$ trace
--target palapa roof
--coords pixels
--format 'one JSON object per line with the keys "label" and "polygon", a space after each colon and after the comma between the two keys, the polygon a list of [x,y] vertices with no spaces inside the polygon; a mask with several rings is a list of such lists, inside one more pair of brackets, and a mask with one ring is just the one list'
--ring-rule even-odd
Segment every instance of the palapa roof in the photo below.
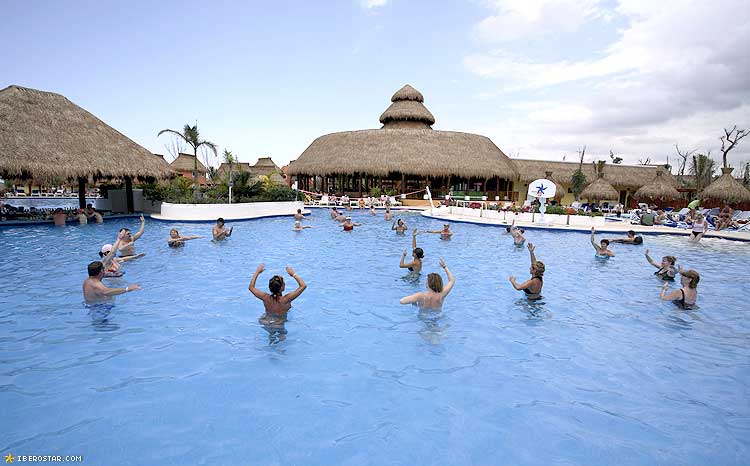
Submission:
{"label": "palapa roof", "polygon": [[556,189],[554,199],[562,199],[566,192],[565,188],[561,183],[557,181],[552,172],[548,170],[545,172],[544,179],[551,181],[555,184]]}
{"label": "palapa roof", "polygon": [[668,201],[679,198],[680,194],[677,190],[664,176],[664,171],[658,168],[655,178],[649,183],[643,186],[636,191],[633,196],[637,200]]}
{"label": "palapa roof", "polygon": [[147,150],[60,94],[11,85],[0,91],[0,175],[15,178],[49,179],[55,177],[75,178],[80,177],[168,177],[171,173],[168,166]]}
{"label": "palapa roof", "polygon": [[723,174],[707,187],[703,191],[701,195],[704,202],[707,200],[715,200],[732,204],[737,204],[750,202],[750,191],[746,188],[738,181],[732,177],[731,173],[733,169],[729,167],[722,169]]}
{"label": "palapa roof", "polygon": [[[192,172],[194,168],[194,162],[196,158],[194,154],[179,153],[178,157],[170,164],[171,168],[175,171]],[[207,170],[204,164],[199,160],[197,160],[197,169],[198,173],[206,174]]]}
{"label": "palapa roof", "polygon": [[424,107],[422,94],[407,84],[396,92],[391,99],[393,103],[381,116],[382,128],[334,133],[318,137],[289,167],[289,174],[325,175],[358,173],[379,176],[387,176],[391,173],[424,176],[456,176],[490,178],[496,176],[513,180],[517,175],[515,167],[509,158],[487,137],[468,133],[432,130],[434,116]]}
{"label": "palapa roof", "polygon": [[[232,164],[232,170],[234,174],[241,171],[250,172],[252,171],[249,163],[245,162],[236,162]],[[229,164],[225,162],[220,164],[217,170],[218,176],[223,176],[229,172]]]}
{"label": "palapa roof", "polygon": [[[579,166],[579,162],[554,161],[525,159],[512,159],[518,170],[518,180],[526,183],[544,177],[546,171],[552,171],[556,181],[566,186],[570,185],[572,176]],[[606,164],[606,180],[614,186],[626,189],[637,189],[655,177],[658,166],[652,165],[634,165]],[[584,163],[581,169],[589,181],[597,178],[593,163]],[[664,171],[664,178],[672,185],[676,187],[678,183],[675,177]]]}
{"label": "palapa roof", "polygon": [[603,177],[599,177],[593,182],[588,185],[580,194],[580,198],[599,201],[604,200],[615,200],[619,199],[619,192],[613,188],[611,184],[606,181]]}
{"label": "palapa roof", "polygon": [[[254,172],[276,171],[280,171],[280,168],[272,161],[271,157],[260,157],[254,166],[251,167]],[[265,174],[264,172],[260,174]]]}

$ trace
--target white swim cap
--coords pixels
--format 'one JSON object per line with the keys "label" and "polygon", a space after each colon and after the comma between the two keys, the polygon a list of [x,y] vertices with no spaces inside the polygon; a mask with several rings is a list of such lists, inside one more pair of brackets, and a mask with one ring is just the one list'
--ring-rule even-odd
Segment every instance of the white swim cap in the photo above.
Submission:
{"label": "white swim cap", "polygon": [[102,246],[101,251],[102,253],[106,254],[112,251],[112,244],[106,244]]}

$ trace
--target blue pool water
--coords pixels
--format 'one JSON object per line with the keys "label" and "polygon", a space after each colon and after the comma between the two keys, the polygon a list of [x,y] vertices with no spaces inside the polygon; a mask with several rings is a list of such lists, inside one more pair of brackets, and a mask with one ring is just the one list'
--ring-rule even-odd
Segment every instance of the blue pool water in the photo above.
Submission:
{"label": "blue pool water", "polygon": [[[440,241],[436,234],[417,237],[426,254],[424,273],[438,270],[438,256],[444,257],[458,281],[442,312],[420,312],[415,307],[398,305],[398,298],[424,288],[424,277],[415,284],[397,267],[402,251],[410,248],[410,236],[398,237],[382,219],[354,212],[364,226],[346,234],[321,211],[308,222],[317,228],[296,234],[288,217],[234,223],[234,237],[221,244],[202,238],[174,251],[165,246],[169,228],[176,226],[182,234],[210,234],[210,224],[173,224],[150,221],[136,248],[147,256],[125,266],[125,278],[106,281],[113,286],[138,282],[144,289],[117,297],[112,309],[91,311],[82,304],[81,284],[102,243],[111,242],[120,226],[137,229],[137,220],[57,228],[49,226],[0,229],[0,453],[83,455],[85,464],[262,464],[266,465],[515,464],[721,465],[746,464],[750,451],[750,330],[748,319],[750,246],[711,238],[692,246],[680,237],[646,237],[645,246],[614,246],[618,256],[608,261],[596,261],[587,234],[531,231],[526,236],[537,245],[538,258],[547,264],[542,304],[529,305],[508,282],[508,274],[528,278],[528,250],[516,250],[503,229],[455,223],[453,241]],[[258,322],[263,306],[246,289],[259,262],[268,266],[258,285],[266,290],[269,277],[291,264],[310,286],[291,310],[286,341],[275,342]],[[660,285],[642,254],[648,247],[656,259],[668,253],[701,273],[698,311],[682,311],[658,298]],[[438,230],[440,223],[407,213],[408,224]]]}

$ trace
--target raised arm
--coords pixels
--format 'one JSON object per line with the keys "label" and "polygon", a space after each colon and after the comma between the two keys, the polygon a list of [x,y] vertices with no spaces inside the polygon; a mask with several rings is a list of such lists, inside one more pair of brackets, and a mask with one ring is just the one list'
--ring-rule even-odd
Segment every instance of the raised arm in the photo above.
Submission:
{"label": "raised arm", "polygon": [[141,237],[144,232],[145,226],[145,219],[143,215],[142,216],[141,214],[140,219],[141,224],[139,230],[133,236],[133,242],[137,240]]}
{"label": "raised arm", "polygon": [[447,296],[451,291],[455,284],[455,279],[453,275],[448,268],[443,258],[441,256],[440,260],[440,264],[446,273],[448,280],[447,285],[443,289],[442,293],[441,293],[443,297]]}
{"label": "raised arm", "polygon": [[264,299],[268,294],[261,291],[256,288],[256,282],[259,275],[263,272],[265,268],[264,264],[260,264],[257,268],[252,278],[248,287],[249,291],[255,296],[260,299]]}
{"label": "raised arm", "polygon": [[668,283],[664,283],[664,284],[661,289],[660,298],[662,300],[676,300],[681,298],[682,294],[679,289],[672,292],[668,294],[666,292],[669,285]]}
{"label": "raised arm", "polygon": [[307,287],[306,283],[301,279],[291,267],[287,267],[286,270],[289,275],[297,281],[298,288],[292,292],[287,294],[284,298],[287,302],[290,302],[297,298]]}
{"label": "raised arm", "polygon": [[417,247],[417,242],[416,237],[418,233],[418,229],[416,228],[414,228],[412,235],[412,249],[416,249]]}
{"label": "raised arm", "polygon": [[392,222],[392,228],[390,229],[395,230],[396,230],[396,223],[394,222]]}
{"label": "raised arm", "polygon": [[530,253],[530,257],[531,265],[534,266],[534,265],[537,261],[535,255],[535,247],[532,243],[528,243],[527,247]]}
{"label": "raised arm", "polygon": [[109,269],[112,261],[116,255],[120,244],[121,238],[119,234],[116,241],[112,247],[110,251],[101,261],[103,265],[105,271]]}
{"label": "raised arm", "polygon": [[592,245],[596,250],[598,253],[600,250],[600,246],[596,244],[595,235],[595,229],[596,228],[592,227],[591,232],[591,243]]}
{"label": "raised arm", "polygon": [[400,261],[399,267],[402,268],[410,268],[414,266],[414,261],[408,262],[410,263],[405,263],[405,258],[407,254],[407,250],[404,250]]}
{"label": "raised arm", "polygon": [[654,261],[650,256],[649,254],[649,250],[647,249],[645,252],[645,256],[648,262],[653,266],[657,268],[661,268],[661,266]]}

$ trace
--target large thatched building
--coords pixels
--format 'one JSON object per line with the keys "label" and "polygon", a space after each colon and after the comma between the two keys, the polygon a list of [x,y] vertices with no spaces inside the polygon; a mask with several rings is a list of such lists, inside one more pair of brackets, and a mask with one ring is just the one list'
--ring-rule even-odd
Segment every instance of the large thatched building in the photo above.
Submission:
{"label": "large thatched building", "polygon": [[514,196],[512,182],[517,176],[516,168],[510,159],[487,137],[468,133],[432,130],[435,118],[425,106],[422,93],[406,84],[391,97],[392,103],[380,117],[382,128],[328,134],[318,138],[289,166],[288,173],[297,179],[300,188],[313,191],[328,191],[358,193],[367,192],[374,187],[406,193],[430,187],[436,197],[450,190],[477,190],[507,198]]}
{"label": "large thatched building", "polygon": [[[85,205],[85,182],[107,178],[123,178],[126,182],[126,189],[132,193],[132,178],[158,178],[170,176],[170,170],[164,161],[60,94],[48,92],[12,85],[0,91],[0,177],[10,179],[35,180],[39,182],[57,178],[77,181],[79,188],[79,201]],[[132,195],[128,199],[128,206],[132,211]]]}

